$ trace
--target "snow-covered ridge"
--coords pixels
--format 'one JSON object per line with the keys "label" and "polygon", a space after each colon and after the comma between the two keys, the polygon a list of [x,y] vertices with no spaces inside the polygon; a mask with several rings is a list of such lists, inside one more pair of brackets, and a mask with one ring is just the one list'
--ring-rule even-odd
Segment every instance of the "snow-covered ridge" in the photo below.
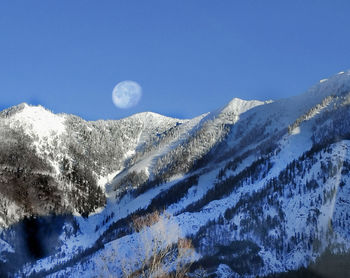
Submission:
{"label": "snow-covered ridge", "polygon": [[322,82],[318,83],[313,86],[302,95],[302,96],[306,97],[308,94],[311,98],[312,97],[318,96],[324,98],[330,95],[338,95],[345,92],[350,90],[350,70],[346,70],[348,71],[343,71],[338,73],[338,74],[332,76],[321,80]]}
{"label": "snow-covered ridge", "polygon": [[46,137],[47,139],[51,136],[59,136],[65,132],[65,120],[64,116],[60,115],[56,115],[51,112],[40,105],[36,106],[32,106],[25,103],[21,105],[23,108],[16,113],[10,116],[9,120],[15,124],[20,124],[26,127],[26,132],[38,136],[41,140]]}
{"label": "snow-covered ridge", "polygon": [[[4,116],[12,121],[15,121],[28,127],[28,133],[35,134],[41,138],[50,136],[51,135],[59,135],[65,132],[65,122],[66,118],[70,114],[55,114],[49,110],[40,105],[35,106],[25,103],[23,103],[16,106],[0,111],[0,115]],[[141,112],[119,120],[107,120],[108,122],[141,121],[146,126],[151,126],[155,127],[165,122],[174,122],[181,124],[189,121],[189,119],[182,119],[174,118],[151,112]],[[233,98],[229,103],[219,110],[219,113],[234,113],[235,115],[239,115],[256,106],[272,102],[270,101],[265,102],[256,100],[247,101],[237,98]],[[84,121],[87,122],[104,122],[102,119],[97,121]]]}
{"label": "snow-covered ridge", "polygon": [[123,119],[137,119],[145,121],[145,122],[150,121],[154,122],[155,123],[160,122],[166,120],[172,120],[183,121],[187,121],[185,120],[165,116],[158,113],[152,112],[147,111],[149,112],[143,112],[137,113],[126,118]]}
{"label": "snow-covered ridge", "polygon": [[249,101],[237,98],[233,98],[221,111],[221,113],[225,113],[232,112],[236,115],[239,115],[259,105],[262,105],[267,103],[271,103],[273,101],[265,101],[253,100],[249,100]]}

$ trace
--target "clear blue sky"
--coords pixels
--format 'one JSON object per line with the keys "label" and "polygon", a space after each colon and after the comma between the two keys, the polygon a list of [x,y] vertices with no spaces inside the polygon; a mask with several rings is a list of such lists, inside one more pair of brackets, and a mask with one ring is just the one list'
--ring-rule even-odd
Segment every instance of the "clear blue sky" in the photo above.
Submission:
{"label": "clear blue sky", "polygon": [[[234,97],[263,100],[280,98],[301,93],[320,79],[350,67],[350,1],[268,1],[260,1],[146,0],[139,1],[39,0],[1,0],[0,5],[0,109],[23,102],[43,105],[55,112],[73,113],[90,120],[101,119],[117,119],[140,111],[152,111],[167,115],[188,118],[218,108]],[[113,105],[111,94],[114,86],[122,80],[136,80],[143,88],[143,97],[138,106],[127,110],[120,110]]]}

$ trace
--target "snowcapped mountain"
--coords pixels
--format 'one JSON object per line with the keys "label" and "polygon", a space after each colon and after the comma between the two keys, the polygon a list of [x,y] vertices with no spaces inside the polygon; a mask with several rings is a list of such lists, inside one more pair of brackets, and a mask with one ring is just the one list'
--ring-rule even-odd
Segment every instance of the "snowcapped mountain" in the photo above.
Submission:
{"label": "snowcapped mountain", "polygon": [[[0,229],[0,272],[10,277],[129,277],[138,277],[150,272],[149,263],[141,274],[143,262],[157,257],[164,250],[174,250],[161,264],[167,273],[175,273],[178,265],[186,265],[186,272],[199,277],[257,277],[308,267],[305,271],[311,271],[322,277],[335,277],[332,266],[318,267],[326,256],[349,262],[350,229],[350,70],[321,81],[302,95],[275,101],[246,101],[235,98],[223,108],[188,120],[174,119],[149,112],[137,114],[121,120],[88,122],[76,116],[62,114],[56,115],[40,106],[19,105],[0,112],[1,137],[0,156]],[[190,247],[191,252],[183,252],[184,246]]]}

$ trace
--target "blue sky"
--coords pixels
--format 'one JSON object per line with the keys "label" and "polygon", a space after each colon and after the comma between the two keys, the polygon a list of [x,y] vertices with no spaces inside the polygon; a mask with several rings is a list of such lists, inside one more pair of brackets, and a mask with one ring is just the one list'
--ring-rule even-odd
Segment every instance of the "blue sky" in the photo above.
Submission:
{"label": "blue sky", "polygon": [[[89,120],[102,119],[116,119],[143,111],[152,111],[170,116],[189,118],[222,106],[234,97],[265,100],[281,98],[301,93],[322,78],[350,68],[350,38],[349,21],[350,1],[268,1],[207,1],[203,0],[117,1],[62,0],[58,1],[37,0],[29,1],[5,0],[0,2],[0,109],[23,102],[41,104],[55,112],[74,113]],[[118,109],[113,104],[111,97],[114,86],[122,80],[135,80],[143,87],[143,97],[137,107],[125,110]]]}

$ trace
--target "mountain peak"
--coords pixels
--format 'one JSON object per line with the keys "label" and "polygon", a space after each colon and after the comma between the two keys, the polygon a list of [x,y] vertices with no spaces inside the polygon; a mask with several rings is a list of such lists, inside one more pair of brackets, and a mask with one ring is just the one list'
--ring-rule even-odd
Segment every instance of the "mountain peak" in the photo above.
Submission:
{"label": "mountain peak", "polygon": [[61,134],[65,129],[65,124],[64,126],[65,117],[61,115],[57,115],[40,105],[31,105],[26,103],[22,103],[3,111],[2,113],[5,117],[10,118],[12,123],[16,122],[23,126],[28,134],[34,134],[40,137],[47,137],[54,133]]}
{"label": "mountain peak", "polygon": [[35,111],[45,111],[51,113],[53,113],[41,105],[32,105],[25,102],[23,102],[19,104],[5,109],[2,111],[0,111],[0,115],[7,117],[10,117],[16,114],[21,113],[25,111],[31,110]]}
{"label": "mountain peak", "polygon": [[311,97],[326,97],[330,95],[339,95],[347,91],[350,91],[350,70],[346,70],[348,71],[341,71],[338,73],[327,78],[320,79],[319,83],[318,83],[313,86],[302,95],[300,96],[308,95]]}
{"label": "mountain peak", "polygon": [[256,106],[265,104],[266,103],[273,102],[271,101],[265,101],[267,102],[256,100],[245,100],[237,98],[233,98],[221,111],[221,113],[233,112],[234,114],[238,115],[243,113],[252,108]]}
{"label": "mountain peak", "polygon": [[164,122],[175,122],[173,121],[183,122],[183,120],[166,116],[153,112],[142,112],[130,116],[126,119],[135,119],[142,122],[146,124],[158,124]]}
{"label": "mountain peak", "polygon": [[162,115],[161,114],[149,111],[145,111],[147,112],[143,112],[137,113],[131,116],[131,117],[144,118],[169,118],[169,117]]}

